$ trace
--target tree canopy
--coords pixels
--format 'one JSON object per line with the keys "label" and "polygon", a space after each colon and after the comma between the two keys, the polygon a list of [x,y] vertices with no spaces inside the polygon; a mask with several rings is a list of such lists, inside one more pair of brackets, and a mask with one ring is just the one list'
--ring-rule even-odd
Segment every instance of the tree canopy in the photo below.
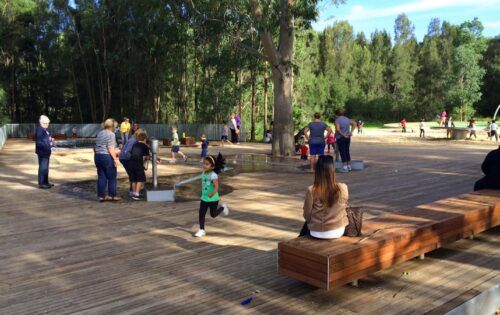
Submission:
{"label": "tree canopy", "polygon": [[[336,108],[343,108],[352,118],[379,121],[430,118],[445,109],[464,119],[473,114],[489,116],[500,102],[500,43],[499,38],[483,38],[483,27],[478,18],[455,25],[435,18],[430,21],[427,34],[420,43],[415,37],[413,24],[404,13],[396,18],[392,37],[388,30],[374,30],[373,34],[355,33],[348,21],[336,21],[319,33],[311,29],[310,24],[317,17],[318,1],[253,0],[239,1],[87,0],[0,0],[0,122],[33,122],[42,113],[49,115],[54,122],[99,122],[110,116],[120,119],[123,115],[139,122],[180,123],[221,123],[234,110],[241,113],[253,139],[259,138],[275,115],[288,117],[293,123],[282,122],[282,128],[290,132],[303,126],[315,111],[331,117]],[[276,94],[280,81],[289,76],[290,92],[285,89]]]}

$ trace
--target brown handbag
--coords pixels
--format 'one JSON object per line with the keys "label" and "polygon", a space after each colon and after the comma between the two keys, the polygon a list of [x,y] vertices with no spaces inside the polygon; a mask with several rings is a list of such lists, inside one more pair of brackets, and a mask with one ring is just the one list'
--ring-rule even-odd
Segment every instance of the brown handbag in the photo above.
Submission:
{"label": "brown handbag", "polygon": [[363,208],[359,207],[354,207],[348,206],[346,209],[347,217],[349,222],[345,229],[344,235],[347,236],[353,237],[357,237],[362,235],[362,226]]}

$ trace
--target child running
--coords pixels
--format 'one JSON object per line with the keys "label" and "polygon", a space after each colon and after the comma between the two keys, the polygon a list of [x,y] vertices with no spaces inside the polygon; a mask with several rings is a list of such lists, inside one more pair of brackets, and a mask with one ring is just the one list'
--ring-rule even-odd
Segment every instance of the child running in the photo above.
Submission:
{"label": "child running", "polygon": [[208,153],[208,148],[209,142],[206,137],[206,135],[207,134],[203,133],[201,135],[201,161],[199,162],[203,162],[203,160],[207,157]]}
{"label": "child running", "polygon": [[149,158],[150,150],[147,144],[147,135],[144,133],[139,133],[136,138],[137,142],[132,146],[130,159],[128,163],[130,180],[132,188],[131,197],[134,200],[140,200],[140,196],[141,184],[146,181],[146,177],[144,167],[144,160]]}
{"label": "child running", "polygon": [[170,161],[170,163],[175,163],[176,161],[176,153],[180,154],[183,158],[185,162],[186,162],[188,158],[185,154],[180,151],[180,143],[179,138],[176,127],[173,127],[172,130],[172,138],[173,136],[171,152],[172,154],[172,158]]}
{"label": "child running", "polygon": [[213,219],[221,213],[226,216],[230,213],[225,203],[220,207],[218,206],[219,202],[219,192],[218,194],[219,186],[218,173],[224,168],[225,160],[219,152],[218,157],[208,156],[203,160],[203,171],[201,175],[201,179],[202,191],[199,212],[199,230],[195,233],[194,237],[202,237],[206,235],[205,228],[205,216],[209,208],[210,210],[210,214]]}

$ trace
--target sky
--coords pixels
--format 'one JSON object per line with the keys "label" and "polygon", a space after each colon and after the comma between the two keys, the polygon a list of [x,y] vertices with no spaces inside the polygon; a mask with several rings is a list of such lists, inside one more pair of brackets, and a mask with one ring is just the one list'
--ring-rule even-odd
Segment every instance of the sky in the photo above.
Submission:
{"label": "sky", "polygon": [[394,37],[394,21],[401,12],[406,14],[415,27],[415,35],[420,42],[426,34],[429,23],[435,17],[439,18],[441,22],[445,20],[454,24],[460,24],[465,21],[472,20],[476,17],[483,23],[484,28],[483,35],[487,37],[494,37],[500,34],[500,0],[405,0],[401,1],[391,0],[370,1],[366,0],[348,0],[343,4],[336,6],[332,5],[330,0],[323,0],[319,6],[320,15],[317,22],[313,23],[313,28],[318,31],[322,31],[327,26],[332,24],[336,21],[347,20],[353,27],[355,33],[364,32],[367,38],[377,29],[380,30],[385,29]]}

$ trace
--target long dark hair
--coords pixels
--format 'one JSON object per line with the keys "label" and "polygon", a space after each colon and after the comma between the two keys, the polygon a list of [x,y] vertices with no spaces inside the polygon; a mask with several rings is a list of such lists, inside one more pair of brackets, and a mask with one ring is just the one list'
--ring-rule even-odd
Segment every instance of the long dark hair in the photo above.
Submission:
{"label": "long dark hair", "polygon": [[336,182],[335,177],[335,167],[333,157],[325,155],[326,156],[320,156],[315,167],[315,177],[313,187],[312,189],[313,199],[318,200],[327,207],[331,207],[340,197],[340,189]]}
{"label": "long dark hair", "polygon": [[225,158],[223,157],[221,153],[219,153],[217,157],[210,155],[205,158],[205,160],[209,162],[211,165],[215,173],[218,174],[222,171],[226,162],[225,163]]}

